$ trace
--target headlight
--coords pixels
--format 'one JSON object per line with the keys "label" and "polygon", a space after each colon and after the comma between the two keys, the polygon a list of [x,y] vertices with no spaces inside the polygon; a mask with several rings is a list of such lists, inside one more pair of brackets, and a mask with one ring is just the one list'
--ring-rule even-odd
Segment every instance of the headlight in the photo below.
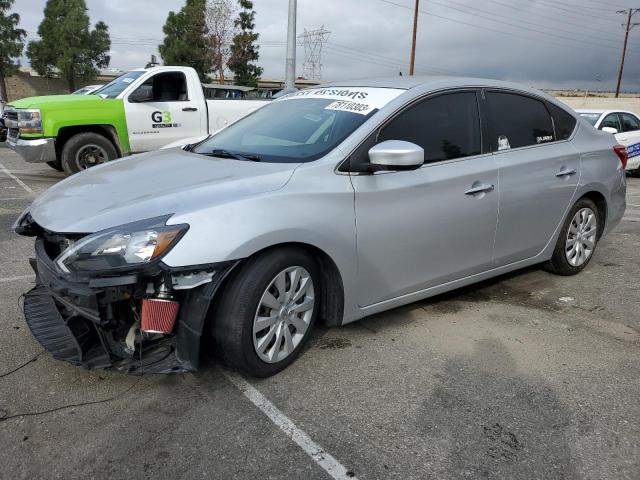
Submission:
{"label": "headlight", "polygon": [[83,238],[66,249],[55,261],[59,268],[66,273],[73,271],[94,271],[125,270],[135,266],[141,266],[158,260],[176,244],[189,227],[185,224],[177,225],[164,225],[169,217],[165,216],[125,225],[93,234]]}
{"label": "headlight", "polygon": [[21,134],[43,134],[42,125],[41,113],[39,109],[20,109],[16,111],[18,115],[18,127]]}

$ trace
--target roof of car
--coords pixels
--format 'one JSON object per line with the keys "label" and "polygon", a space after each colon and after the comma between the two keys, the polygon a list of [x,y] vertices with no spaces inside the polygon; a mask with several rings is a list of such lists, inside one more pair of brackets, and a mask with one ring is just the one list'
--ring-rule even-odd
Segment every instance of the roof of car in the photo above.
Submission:
{"label": "roof of car", "polygon": [[637,114],[633,112],[624,110],[616,109],[617,110],[597,109],[576,109],[576,113],[577,112],[581,114],[596,114],[601,115],[613,113],[626,113],[631,114],[635,116],[637,116]]}
{"label": "roof of car", "polygon": [[532,91],[536,89],[520,84],[491,79],[471,77],[453,76],[433,76],[402,76],[371,78],[360,79],[344,81],[335,81],[327,84],[323,84],[313,88],[336,87],[371,87],[386,88],[411,89],[417,87],[430,87],[439,88],[445,85],[454,87],[461,86],[469,86],[498,87]]}

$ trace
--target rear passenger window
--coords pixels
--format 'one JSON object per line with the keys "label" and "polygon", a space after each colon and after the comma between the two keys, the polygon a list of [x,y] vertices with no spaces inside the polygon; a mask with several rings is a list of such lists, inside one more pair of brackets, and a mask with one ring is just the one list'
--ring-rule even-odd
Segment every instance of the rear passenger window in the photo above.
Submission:
{"label": "rear passenger window", "polygon": [[563,109],[553,104],[548,103],[548,106],[554,121],[556,140],[567,140],[571,136],[576,125],[577,121],[574,117]]}
{"label": "rear passenger window", "polygon": [[640,123],[637,118],[633,115],[624,113],[619,114],[622,124],[622,128],[624,132],[634,131],[636,130],[640,130]]}
{"label": "rear passenger window", "polygon": [[477,100],[475,92],[461,92],[443,95],[425,100],[407,109],[385,126],[378,136],[378,142],[389,140],[401,140],[411,142],[422,147],[425,152],[425,163],[435,162],[481,154],[481,139],[479,114]]}
{"label": "rear passenger window", "polygon": [[518,94],[495,92],[487,92],[486,97],[489,104],[490,117],[493,128],[493,137],[490,142],[494,151],[517,148],[549,142],[554,140],[553,124],[549,113],[544,103],[536,99]]}
{"label": "rear passenger window", "polygon": [[600,125],[599,128],[601,130],[606,127],[613,128],[615,128],[618,132],[622,131],[620,123],[617,114],[610,114],[605,117],[605,118]]}

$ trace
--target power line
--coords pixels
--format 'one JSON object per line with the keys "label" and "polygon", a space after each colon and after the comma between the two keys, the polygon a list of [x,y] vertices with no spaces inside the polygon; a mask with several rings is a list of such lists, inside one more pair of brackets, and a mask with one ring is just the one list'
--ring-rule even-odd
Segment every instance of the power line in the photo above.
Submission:
{"label": "power line", "polygon": [[[606,34],[608,36],[614,33],[610,30],[602,30],[594,28],[589,25],[582,24],[570,22],[563,18],[559,18],[556,16],[543,15],[536,11],[536,17],[547,19],[554,22],[559,23],[566,25],[571,25],[579,28],[585,30],[586,28],[590,32],[597,32]],[[517,11],[521,12],[523,11],[521,7],[516,6],[496,0],[487,0],[493,3],[501,6],[513,9]],[[612,42],[613,38],[611,37],[606,39]],[[591,37],[594,38],[605,38],[603,37]],[[571,32],[574,33],[579,33],[577,32]]]}
{"label": "power line", "polygon": [[[443,7],[463,13],[468,14],[467,10],[474,10],[481,13],[473,13],[474,17],[478,17],[497,23],[510,26],[516,28],[555,37],[561,39],[603,48],[615,48],[617,51],[617,45],[616,47],[605,45],[598,43],[558,34],[552,32],[541,30],[502,20],[497,20],[493,17],[511,20],[511,18],[500,15],[470,6],[464,5],[449,1],[447,4],[433,0],[429,0],[431,4],[435,4]],[[526,21],[519,21],[522,23],[536,26],[546,28],[546,26],[537,23]],[[566,33],[573,34],[576,32],[569,32],[565,30],[554,28],[554,31],[564,32]],[[464,8],[455,7],[450,5],[452,3],[464,7]]]}
{"label": "power line", "polygon": [[[472,23],[423,10],[420,10],[421,13],[455,23],[468,26],[473,28],[485,30],[506,35],[512,37],[521,38],[529,41],[533,39],[565,48],[577,48],[577,45],[568,45],[565,43],[560,43],[553,40],[538,36],[534,37],[516,33],[510,32]],[[412,7],[408,7],[404,5],[396,3],[390,0],[378,0],[381,2],[389,4],[398,7],[408,9],[412,9]],[[611,49],[615,48],[607,45],[591,44],[598,47]],[[546,31],[541,33],[547,35]]]}

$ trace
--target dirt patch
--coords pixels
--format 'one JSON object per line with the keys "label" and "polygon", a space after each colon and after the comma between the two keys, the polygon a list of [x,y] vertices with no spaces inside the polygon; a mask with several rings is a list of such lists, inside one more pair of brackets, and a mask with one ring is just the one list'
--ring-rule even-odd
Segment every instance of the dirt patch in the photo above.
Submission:
{"label": "dirt patch", "polygon": [[319,339],[315,342],[314,347],[321,349],[331,349],[329,350],[347,348],[352,346],[352,342],[348,338],[334,337],[324,337]]}

